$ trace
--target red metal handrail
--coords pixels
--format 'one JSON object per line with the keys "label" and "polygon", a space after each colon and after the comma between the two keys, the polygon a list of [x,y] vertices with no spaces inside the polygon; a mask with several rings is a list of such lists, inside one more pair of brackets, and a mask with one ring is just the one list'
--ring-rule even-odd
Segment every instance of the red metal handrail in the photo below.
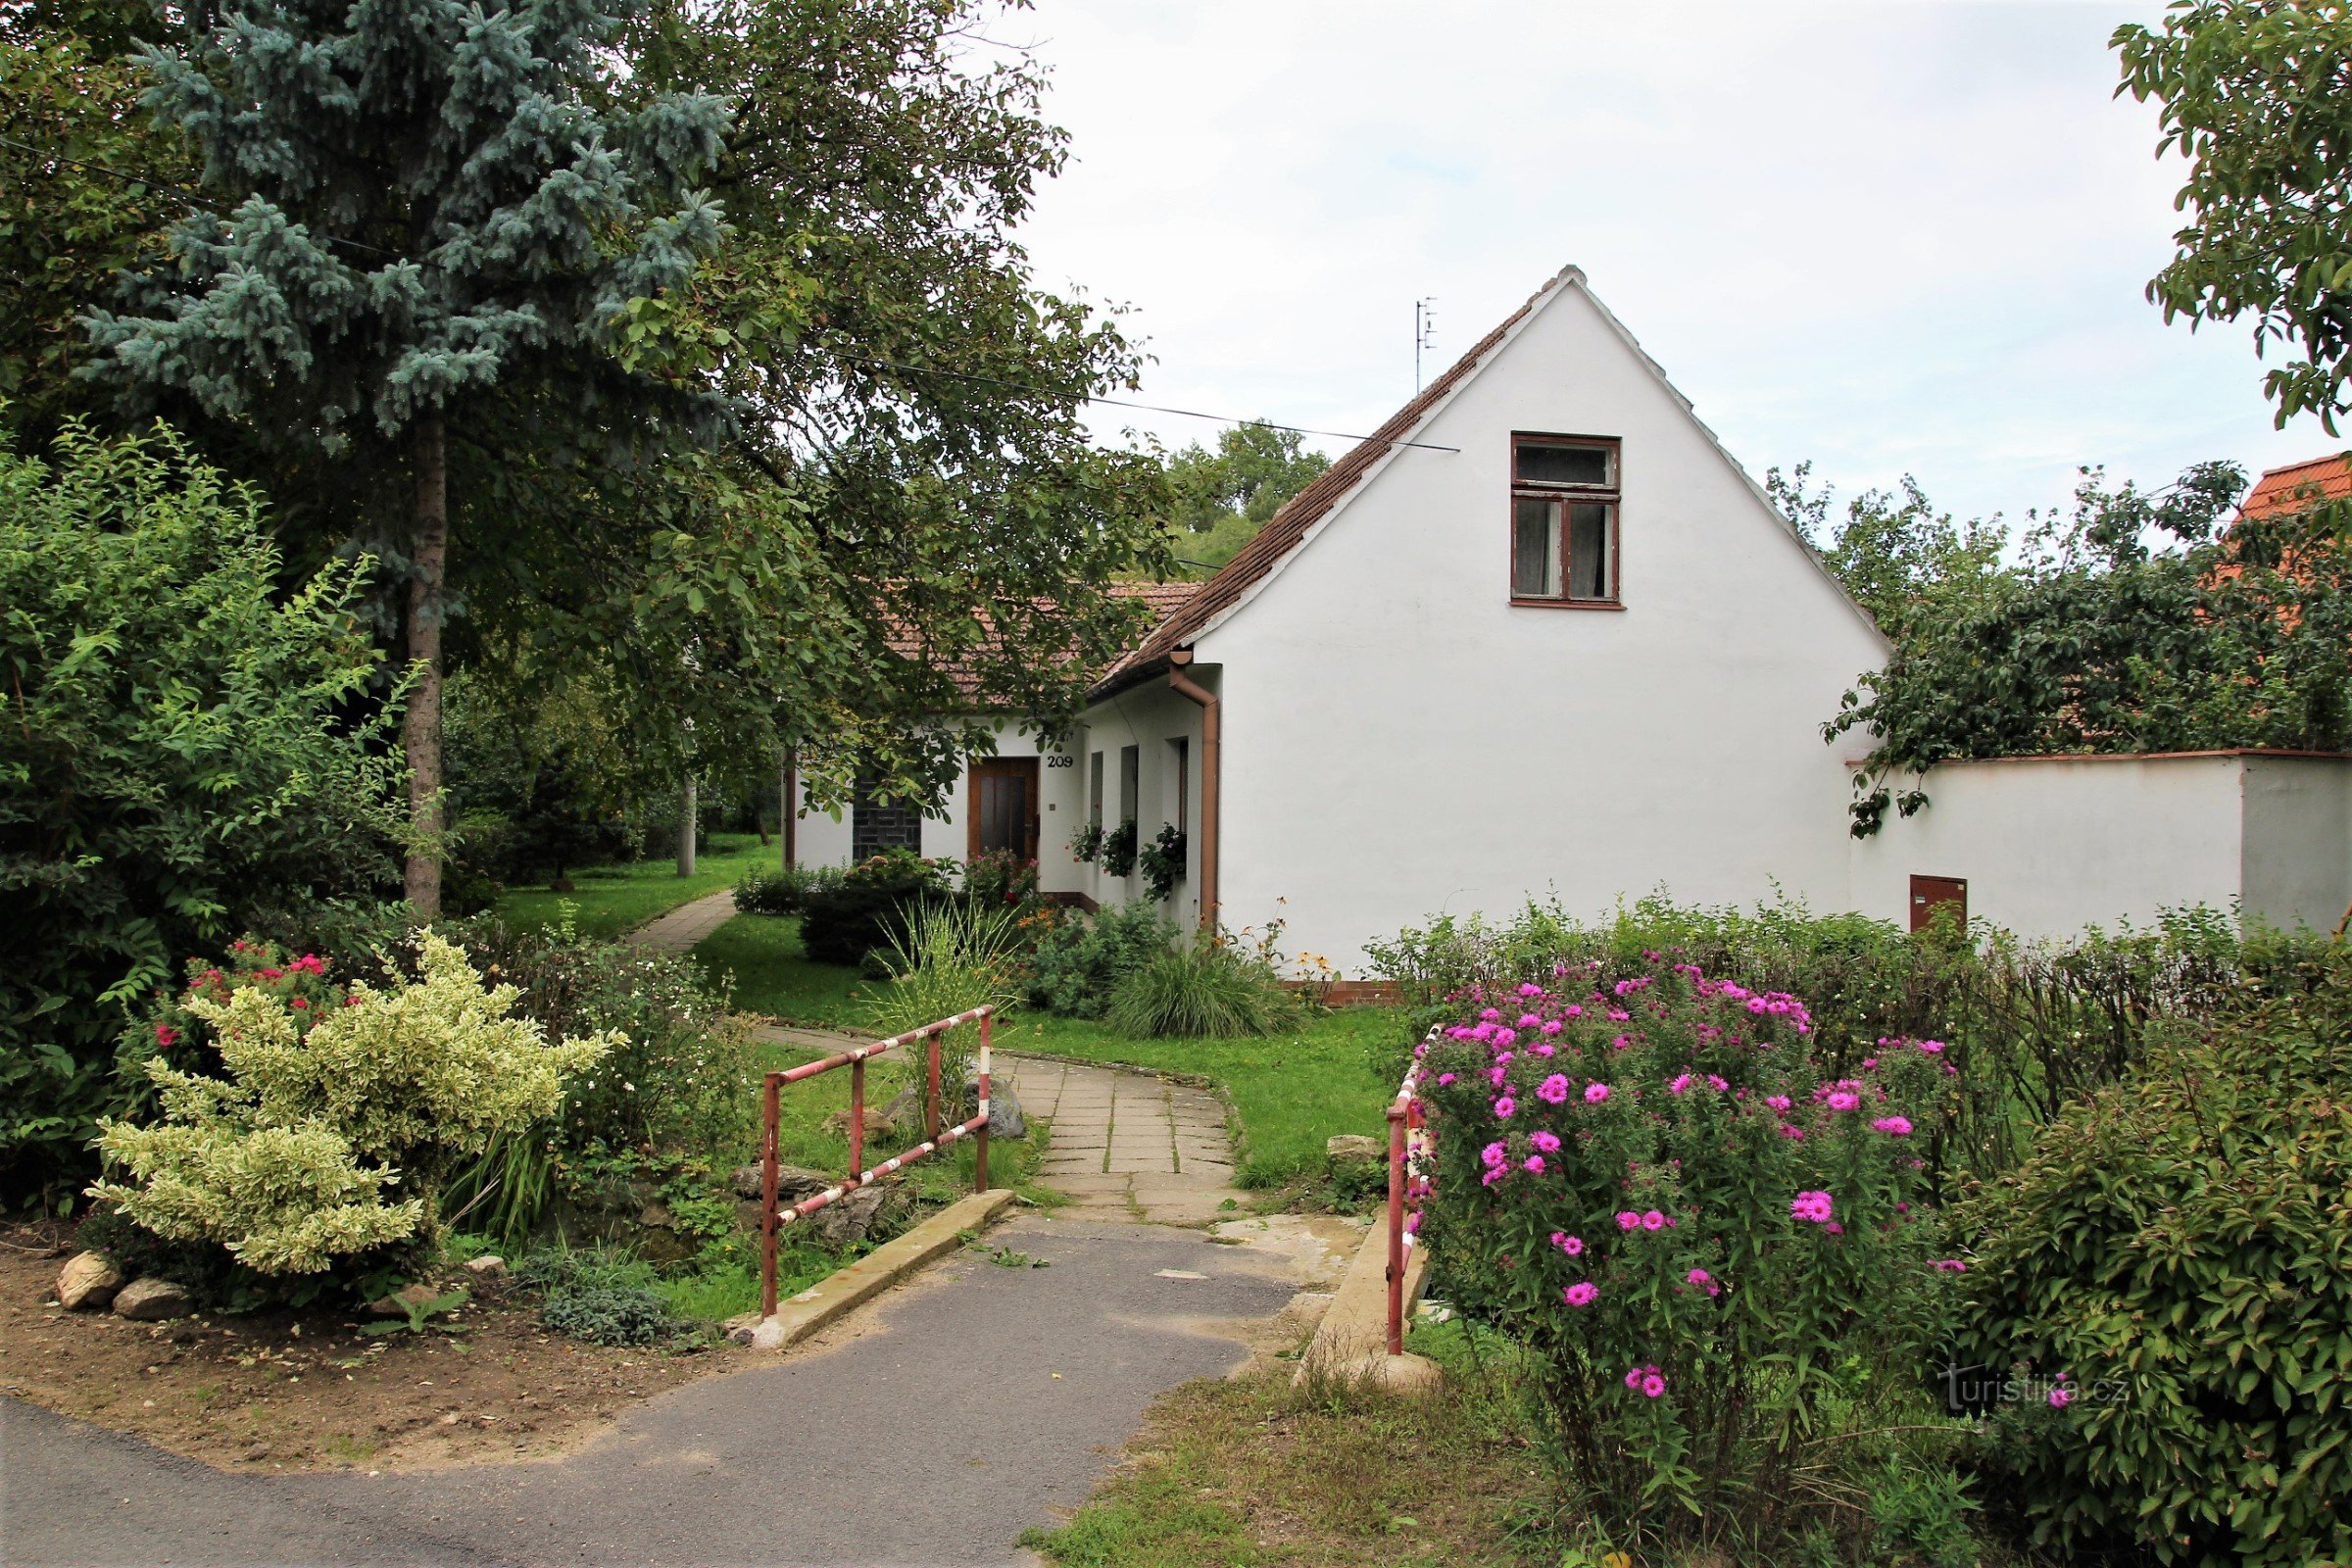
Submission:
{"label": "red metal handrail", "polygon": [[1387,1353],[1397,1356],[1403,1349],[1406,1251],[1416,1241],[1405,1229],[1405,1207],[1408,1198],[1414,1200],[1415,1213],[1424,1188],[1417,1185],[1420,1170],[1428,1164],[1424,1106],[1415,1092],[1423,1071],[1417,1058],[1405,1075],[1398,1093],[1386,1111],[1390,1135],[1389,1161],[1387,1291]]}
{"label": "red metal handrail", "polygon": [[[794,1068],[767,1072],[763,1091],[761,1316],[773,1317],[777,1310],[778,1237],[782,1226],[808,1217],[849,1194],[969,1136],[975,1145],[975,1193],[988,1190],[988,1126],[991,1104],[991,1029],[995,1006],[984,1005],[867,1046],[858,1047]],[[845,1180],[779,1212],[780,1092],[783,1084],[805,1080],[847,1065],[851,1068],[850,1174]],[[863,1167],[864,1065],[868,1058],[920,1039],[926,1046],[926,1141],[868,1169]],[[951,1029],[973,1020],[979,1022],[976,1115],[945,1130],[941,1128],[941,1036]]]}

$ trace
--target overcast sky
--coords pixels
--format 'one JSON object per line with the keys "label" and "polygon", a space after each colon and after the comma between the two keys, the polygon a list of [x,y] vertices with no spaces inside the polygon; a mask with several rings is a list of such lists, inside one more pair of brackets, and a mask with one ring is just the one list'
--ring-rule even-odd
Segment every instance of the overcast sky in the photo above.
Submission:
{"label": "overcast sky", "polygon": [[[1073,136],[1071,168],[1048,188],[1026,235],[1042,282],[1132,308],[1126,323],[1152,356],[1143,398],[1349,432],[1367,432],[1412,392],[1411,302],[1436,295],[1436,365],[1447,364],[1563,265],[1575,263],[1752,474],[1809,459],[1844,492],[1915,473],[1939,505],[1971,515],[2065,501],[2078,463],[2159,483],[2195,460],[2231,457],[2252,470],[2340,449],[2312,419],[2274,431],[2247,327],[2166,325],[2141,291],[2170,253],[2179,167],[2156,162],[2153,107],[2114,99],[2113,26],[2159,8],[2053,3],[1660,5],[1561,0],[1406,5],[1376,0],[1041,0],[995,30],[1033,44],[1054,73],[1048,110]],[[1214,437],[1214,424],[1104,409],[1100,428],[1137,427],[1173,444]]]}

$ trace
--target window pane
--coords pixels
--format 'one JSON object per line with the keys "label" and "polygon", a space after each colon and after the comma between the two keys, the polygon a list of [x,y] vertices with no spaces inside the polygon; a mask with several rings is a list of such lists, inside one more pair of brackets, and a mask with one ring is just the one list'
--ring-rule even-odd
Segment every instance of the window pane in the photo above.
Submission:
{"label": "window pane", "polygon": [[1512,592],[1517,598],[1556,598],[1560,592],[1559,531],[1557,526],[1558,503],[1537,499],[1515,498]]}
{"label": "window pane", "polygon": [[1601,448],[1524,443],[1517,446],[1517,477],[1522,483],[1605,487],[1610,483],[1608,452]]}
{"label": "window pane", "polygon": [[1613,564],[1609,559],[1610,536],[1609,517],[1611,508],[1606,505],[1586,503],[1569,505],[1569,539],[1570,598],[1580,600],[1613,600]]}

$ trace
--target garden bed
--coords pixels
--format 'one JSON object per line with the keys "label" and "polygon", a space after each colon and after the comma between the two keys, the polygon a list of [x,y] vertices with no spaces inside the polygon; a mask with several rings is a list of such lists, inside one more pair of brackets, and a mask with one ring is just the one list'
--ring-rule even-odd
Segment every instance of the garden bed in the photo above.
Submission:
{"label": "garden bed", "polygon": [[537,1301],[510,1285],[460,1274],[473,1296],[459,1312],[421,1333],[363,1335],[356,1319],[275,1310],[141,1323],[104,1312],[66,1312],[50,1303],[64,1256],[56,1229],[10,1230],[0,1256],[0,1392],[67,1416],[142,1438],[169,1450],[225,1469],[283,1471],[414,1468],[542,1458],[580,1446],[631,1405],[687,1382],[744,1365],[753,1353],[723,1342],[678,1350],[605,1348],[553,1335],[541,1324]]}

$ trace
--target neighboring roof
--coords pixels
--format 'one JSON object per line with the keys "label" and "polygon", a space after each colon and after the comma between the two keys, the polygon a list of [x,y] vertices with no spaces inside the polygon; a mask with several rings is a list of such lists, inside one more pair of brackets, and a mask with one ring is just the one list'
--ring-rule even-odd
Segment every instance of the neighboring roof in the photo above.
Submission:
{"label": "neighboring roof", "polygon": [[[1144,636],[1148,639],[1153,629],[1187,602],[1202,585],[1191,583],[1111,583],[1103,591],[1111,597],[1138,601],[1146,606],[1150,616]],[[918,657],[922,647],[908,626],[894,620],[886,636],[891,650],[909,659]],[[941,667],[963,695],[977,697],[981,689],[978,673],[965,664],[947,664]],[[1126,663],[1131,655],[1116,662],[1095,677],[1099,681]]]}
{"label": "neighboring roof", "polygon": [[1285,504],[1253,538],[1133,652],[1105,674],[1104,684],[1189,644],[1220,614],[1233,607],[1301,543],[1314,524],[1330,513],[1397,443],[1408,440],[1418,425],[1491,354],[1544,296],[1570,274],[1555,276],[1367,438],[1337,460],[1324,473]]}
{"label": "neighboring roof", "polygon": [[2315,499],[2335,500],[2352,494],[2352,453],[2343,453],[2266,470],[2256,481],[2239,509],[2241,517],[2266,517],[2298,511]]}

